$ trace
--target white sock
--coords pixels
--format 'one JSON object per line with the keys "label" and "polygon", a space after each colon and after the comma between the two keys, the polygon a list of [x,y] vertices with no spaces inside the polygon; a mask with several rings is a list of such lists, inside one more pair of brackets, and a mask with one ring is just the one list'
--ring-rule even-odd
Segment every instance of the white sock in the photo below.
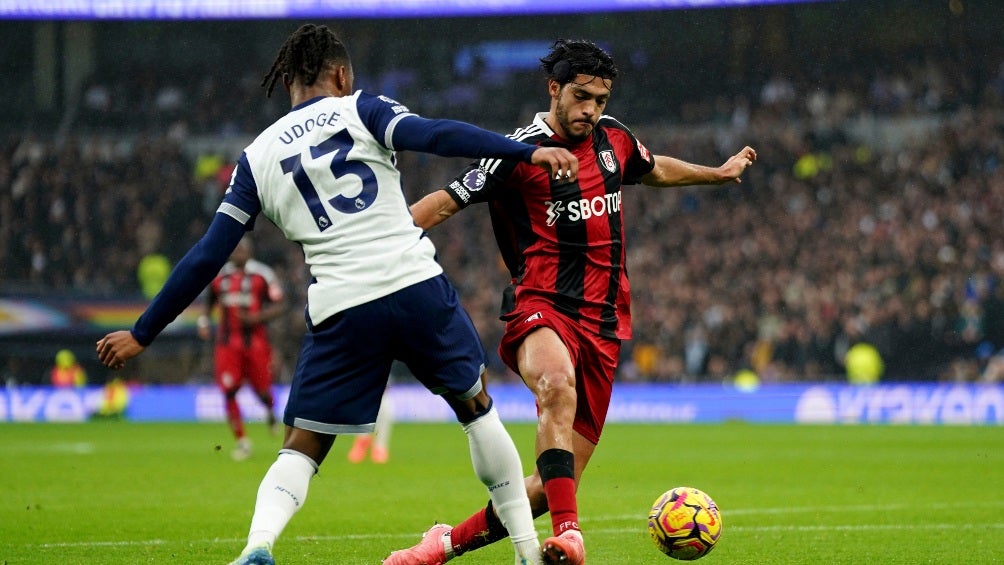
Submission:
{"label": "white sock", "polygon": [[317,464],[310,458],[298,452],[290,450],[281,450],[277,458],[265,475],[258,490],[254,514],[251,523],[246,549],[266,545],[271,548],[292,517],[302,506],[305,501],[310,480],[317,470]]}
{"label": "white sock", "polygon": [[540,562],[539,541],[534,526],[529,500],[525,488],[520,457],[511,437],[503,425],[493,406],[486,414],[463,426],[469,440],[472,462],[477,476],[488,487],[491,500],[519,555],[528,558],[530,563]]}

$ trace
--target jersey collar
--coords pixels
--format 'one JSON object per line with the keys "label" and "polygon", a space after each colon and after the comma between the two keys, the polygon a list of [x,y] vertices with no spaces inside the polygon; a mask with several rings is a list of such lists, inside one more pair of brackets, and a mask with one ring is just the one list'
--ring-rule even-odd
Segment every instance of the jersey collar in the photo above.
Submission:
{"label": "jersey collar", "polygon": [[313,104],[329,96],[318,96],[307,100],[291,108],[290,112],[293,112]]}
{"label": "jersey collar", "polygon": [[534,116],[533,124],[538,127],[554,141],[561,143],[563,145],[573,147],[587,143],[592,139],[592,134],[580,143],[573,143],[566,139],[560,136],[550,128],[546,121],[546,117],[548,116],[548,112],[539,112]]}

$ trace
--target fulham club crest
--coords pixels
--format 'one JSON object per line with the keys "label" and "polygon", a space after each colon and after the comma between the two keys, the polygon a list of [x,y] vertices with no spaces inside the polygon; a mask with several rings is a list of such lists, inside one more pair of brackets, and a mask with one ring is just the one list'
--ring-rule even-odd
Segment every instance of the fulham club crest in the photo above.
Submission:
{"label": "fulham club crest", "polygon": [[610,173],[615,173],[617,169],[617,164],[612,150],[604,150],[599,153],[600,161],[606,170],[607,169]]}

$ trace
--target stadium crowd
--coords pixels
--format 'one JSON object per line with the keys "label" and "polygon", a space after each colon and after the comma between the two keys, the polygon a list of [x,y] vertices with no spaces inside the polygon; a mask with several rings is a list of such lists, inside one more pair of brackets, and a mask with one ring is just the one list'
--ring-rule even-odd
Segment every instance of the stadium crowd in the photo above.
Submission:
{"label": "stadium crowd", "polygon": [[[991,58],[961,62],[957,56],[926,53],[893,68],[880,64],[819,78],[810,72],[766,76],[743,86],[669,107],[654,109],[625,71],[607,111],[624,120],[653,151],[703,163],[721,162],[735,146],[756,146],[760,159],[739,185],[664,190],[626,187],[624,199],[632,290],[635,339],[625,349],[622,379],[676,381],[720,380],[748,367],[764,381],[817,380],[843,377],[843,354],[854,342],[869,341],[883,354],[886,379],[976,380],[985,362],[1004,346],[1004,96],[1004,62]],[[227,93],[211,78],[192,85],[143,74],[127,85],[94,81],[84,90],[77,113],[78,133],[70,136],[12,135],[0,143],[0,265],[5,295],[57,292],[95,296],[142,296],[136,272],[143,258],[158,253],[174,263],[203,231],[229,178],[229,164],[250,133],[281,111],[281,100],[264,103],[256,81],[246,77]],[[497,308],[508,276],[498,259],[486,211],[460,215],[431,233],[444,263],[492,353],[501,331]],[[257,223],[257,254],[276,268],[295,303],[304,299],[307,277],[300,257],[266,221]],[[398,166],[408,172],[411,201],[442,184],[463,164],[455,161],[402,153]],[[423,100],[442,98],[415,93],[414,111],[484,123],[460,105],[455,109],[421,106]],[[544,87],[524,95],[508,128],[524,123],[527,111],[546,110]],[[291,353],[302,327],[302,309],[293,307],[284,329]],[[204,134],[229,140],[224,151],[193,143]],[[251,99],[243,113],[227,110]],[[496,358],[495,373],[507,371]]]}

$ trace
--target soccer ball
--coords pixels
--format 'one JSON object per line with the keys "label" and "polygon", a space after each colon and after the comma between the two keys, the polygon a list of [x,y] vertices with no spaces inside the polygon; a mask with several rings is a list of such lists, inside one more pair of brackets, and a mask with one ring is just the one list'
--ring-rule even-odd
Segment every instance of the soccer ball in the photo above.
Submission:
{"label": "soccer ball", "polygon": [[676,487],[664,493],[654,502],[648,516],[648,528],[654,542],[661,551],[672,558],[683,560],[695,560],[707,554],[714,548],[722,533],[723,523],[716,503],[706,494],[698,489],[690,487]]}

